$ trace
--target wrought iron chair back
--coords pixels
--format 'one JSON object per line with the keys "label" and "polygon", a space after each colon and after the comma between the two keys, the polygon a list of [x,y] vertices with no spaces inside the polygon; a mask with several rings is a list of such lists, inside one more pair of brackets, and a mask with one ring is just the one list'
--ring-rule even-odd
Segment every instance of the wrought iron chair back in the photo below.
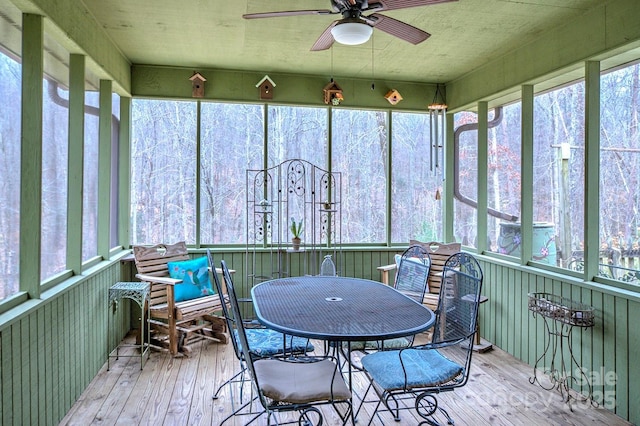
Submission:
{"label": "wrought iron chair back", "polygon": [[[271,424],[271,418],[275,412],[299,412],[298,424],[313,425],[322,425],[323,417],[318,405],[328,404],[332,405],[345,425],[350,418],[353,424],[353,412],[351,402],[351,393],[340,373],[337,362],[331,357],[261,358],[255,359],[251,356],[245,356],[246,368],[253,382],[259,400],[265,411],[257,414],[249,412],[255,416],[246,424],[251,423],[264,414],[267,414],[267,425]],[[223,259],[221,265],[231,305],[232,319],[241,347],[249,347],[247,336],[233,283],[225,274],[226,265]],[[221,424],[233,416],[241,414],[238,410],[223,420]],[[338,410],[338,405],[344,405],[346,409],[343,413]],[[241,409],[253,402],[249,401]]]}
{"label": "wrought iron chair back", "polygon": [[[224,386],[228,384],[239,383],[244,384],[244,374],[246,370],[245,359],[246,355],[242,348],[248,347],[252,357],[288,356],[293,355],[303,355],[315,349],[308,339],[304,338],[284,335],[254,322],[244,324],[251,327],[247,330],[249,346],[241,346],[239,339],[235,319],[230,307],[223,304],[223,314],[227,324],[236,357],[240,362],[240,368],[237,373],[219,386],[212,399],[217,399]],[[218,293],[228,301],[227,291],[220,282],[217,274],[213,274],[213,280]],[[224,262],[221,270],[225,283],[232,283],[231,273]],[[213,258],[209,249],[207,249],[207,255],[211,271],[215,270]],[[242,402],[243,389],[241,385],[240,392],[240,401]],[[248,300],[244,303],[252,303]]]}
{"label": "wrought iron chair back", "polygon": [[418,245],[413,245],[403,252],[401,257],[395,282],[395,288],[404,294],[420,303],[422,303],[427,287],[428,278],[431,265],[431,259],[429,254],[426,249]]}
{"label": "wrought iron chair back", "polygon": [[[449,257],[443,268],[443,277],[434,327],[432,341],[424,345],[392,351],[382,351],[367,355],[362,360],[362,364],[370,380],[370,385],[363,398],[364,404],[368,393],[373,388],[378,396],[375,412],[379,417],[381,411],[390,411],[396,421],[400,421],[400,411],[415,407],[417,414],[426,419],[426,423],[435,421],[434,416],[439,410],[450,424],[454,423],[446,410],[438,405],[435,394],[446,391],[451,391],[466,384],[468,380],[473,350],[473,341],[476,330],[477,320],[483,276],[480,266],[472,255],[460,252]],[[404,399],[415,399],[414,403],[410,405],[403,404]]]}

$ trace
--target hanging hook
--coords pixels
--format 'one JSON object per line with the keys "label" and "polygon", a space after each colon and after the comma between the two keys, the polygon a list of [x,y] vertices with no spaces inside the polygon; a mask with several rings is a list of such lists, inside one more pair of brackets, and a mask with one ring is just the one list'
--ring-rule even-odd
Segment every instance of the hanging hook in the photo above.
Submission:
{"label": "hanging hook", "polygon": [[375,90],[375,86],[374,69],[374,57],[375,59],[374,50],[374,37],[372,33],[371,42],[371,73],[372,77],[371,90]]}

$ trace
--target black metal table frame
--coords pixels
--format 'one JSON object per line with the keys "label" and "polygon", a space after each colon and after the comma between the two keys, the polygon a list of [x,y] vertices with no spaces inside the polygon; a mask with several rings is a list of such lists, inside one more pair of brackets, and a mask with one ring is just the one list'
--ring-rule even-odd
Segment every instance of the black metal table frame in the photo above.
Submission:
{"label": "black metal table frame", "polygon": [[[417,334],[430,328],[435,323],[435,315],[429,308],[413,300],[394,289],[378,282],[356,278],[320,276],[306,276],[275,279],[258,284],[252,290],[252,298],[258,319],[263,325],[288,335],[293,335],[336,343],[335,347],[341,347],[343,342],[366,341],[380,341]],[[272,300],[265,301],[265,289],[278,291],[270,294]],[[351,370],[349,370],[349,381],[351,384]],[[268,310],[265,303],[270,303]]]}

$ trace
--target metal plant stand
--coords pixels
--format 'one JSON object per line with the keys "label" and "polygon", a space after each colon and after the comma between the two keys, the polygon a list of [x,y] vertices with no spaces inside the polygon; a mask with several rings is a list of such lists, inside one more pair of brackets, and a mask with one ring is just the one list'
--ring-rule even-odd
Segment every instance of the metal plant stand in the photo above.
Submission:
{"label": "metal plant stand", "polygon": [[[597,402],[593,400],[593,388],[589,378],[577,361],[573,353],[572,342],[572,332],[575,327],[586,329],[594,326],[594,309],[590,306],[548,293],[528,293],[528,310],[532,312],[534,319],[538,314],[543,318],[546,331],[544,351],[537,359],[534,366],[533,375],[529,380],[532,385],[536,383],[544,389],[548,390],[557,389],[572,411],[571,403],[572,399],[580,401],[589,401],[592,405],[597,406]],[[550,352],[551,362],[549,367],[544,369],[544,373],[549,380],[549,384],[543,383],[538,376],[538,365]],[[583,384],[587,389],[587,395],[577,392],[571,393],[572,384]],[[565,339],[569,358],[565,358]],[[575,365],[575,375],[571,372]],[[557,354],[559,358],[558,365],[556,362]]]}
{"label": "metal plant stand", "polygon": [[[139,305],[141,311],[140,318],[140,344],[120,344],[108,354],[107,365],[107,371],[110,367],[110,358],[118,359],[120,357],[140,357],[140,369],[143,370],[144,357],[149,354],[150,346],[150,328],[143,323],[149,318],[148,311],[150,295],[150,288],[149,283],[137,282],[118,282],[109,288],[108,305],[110,309],[113,306],[114,311],[117,310],[120,299],[127,298],[133,300]],[[119,350],[125,347],[133,348],[139,350],[139,354],[127,355],[120,355]],[[110,343],[111,325],[113,315],[110,312],[108,322],[107,347]]]}

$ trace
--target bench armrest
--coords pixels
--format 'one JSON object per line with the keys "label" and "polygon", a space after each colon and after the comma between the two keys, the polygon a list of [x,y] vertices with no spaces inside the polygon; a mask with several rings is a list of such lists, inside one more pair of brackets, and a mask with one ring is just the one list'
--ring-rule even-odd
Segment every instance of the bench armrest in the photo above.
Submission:
{"label": "bench armrest", "polygon": [[159,277],[151,275],[141,274],[136,274],[136,278],[137,278],[143,281],[162,284],[173,285],[178,284],[182,282],[182,280],[168,277]]}
{"label": "bench armrest", "polygon": [[381,266],[377,267],[377,268],[381,273],[381,282],[386,285],[389,285],[389,271],[392,271],[396,269],[396,265],[394,262],[393,264]]}

